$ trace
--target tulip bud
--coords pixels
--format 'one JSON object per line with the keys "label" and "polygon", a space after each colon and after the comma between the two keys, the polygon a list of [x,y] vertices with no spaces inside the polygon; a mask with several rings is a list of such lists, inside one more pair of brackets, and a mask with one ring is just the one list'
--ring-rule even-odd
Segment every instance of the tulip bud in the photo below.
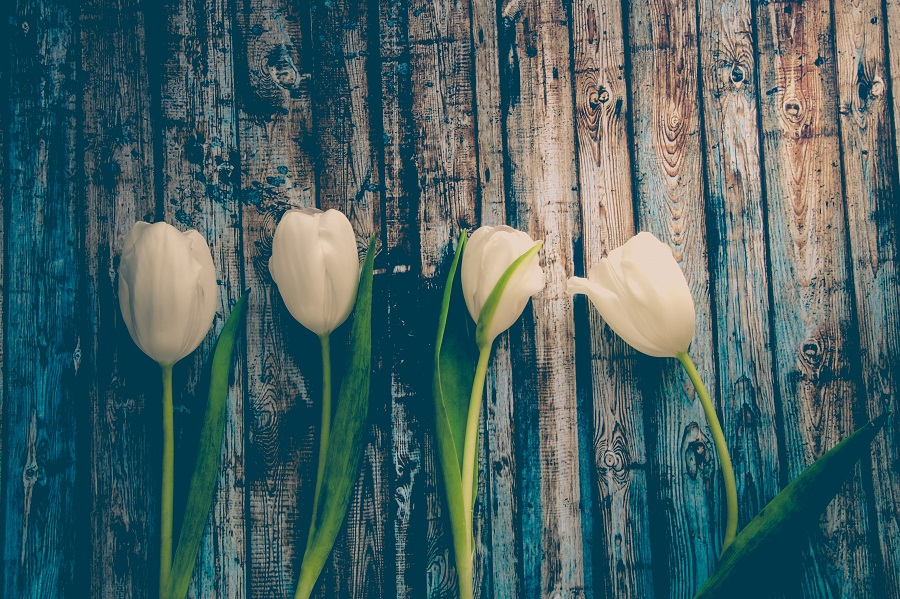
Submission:
{"label": "tulip bud", "polygon": [[124,322],[132,338],[141,350],[161,365],[169,367],[195,350],[207,334],[215,315],[218,290],[215,271],[209,247],[203,236],[193,229],[184,233],[164,222],[152,224],[137,221],[126,239],[119,269],[119,300]]}
{"label": "tulip bud", "polygon": [[546,281],[536,251],[536,242],[526,233],[507,226],[483,226],[474,232],[468,240],[462,257],[461,282],[466,305],[473,319],[478,323],[482,315],[482,309],[501,277],[514,262],[530,250],[535,249],[531,256],[516,268],[502,290],[498,305],[489,322],[479,323],[484,326],[483,339],[479,339],[479,345],[488,345],[501,333],[510,327],[520,316],[530,298],[542,290]]}
{"label": "tulip bud", "polygon": [[304,326],[320,336],[329,334],[346,320],[354,307],[359,281],[359,265],[355,235],[349,221],[343,213],[333,209],[324,212],[310,207],[286,212],[275,230],[269,270],[292,316]]}
{"label": "tulip bud", "polygon": [[590,270],[587,278],[573,277],[568,280],[568,293],[573,294],[586,294],[607,324],[621,337],[638,351],[656,357],[674,357],[687,351],[694,335],[696,316],[692,297],[686,280],[669,246],[661,242],[648,232],[641,232],[622,246],[612,251]]}

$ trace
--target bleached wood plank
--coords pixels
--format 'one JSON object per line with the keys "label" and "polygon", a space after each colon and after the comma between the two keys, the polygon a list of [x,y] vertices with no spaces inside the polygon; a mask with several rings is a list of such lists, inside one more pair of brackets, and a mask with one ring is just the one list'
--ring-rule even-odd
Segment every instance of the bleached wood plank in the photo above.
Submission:
{"label": "bleached wood plank", "polygon": [[[896,148],[888,90],[889,86],[882,3],[871,0],[834,2],[834,25],[837,60],[838,106],[851,263],[856,300],[856,327],[859,335],[861,367],[866,410],[871,419],[889,410],[895,415],[900,407],[900,377],[897,373],[900,356],[900,274],[897,267],[899,221],[886,216],[900,212],[897,193]],[[900,597],[900,485],[892,449],[900,446],[900,430],[895,418],[874,441],[872,447],[872,472],[874,511],[869,520],[877,531],[880,556],[873,552],[872,561],[881,560],[882,577],[875,577],[873,591],[876,596]]]}
{"label": "bleached wood plank", "polygon": [[[776,391],[781,397],[787,480],[793,479],[823,453],[852,432],[859,391],[851,358],[859,349],[852,331],[852,281],[848,263],[838,127],[835,55],[829,2],[818,1],[756,7],[759,41],[759,96],[761,104],[765,183],[768,211],[769,251],[773,292],[774,364]],[[813,596],[873,596],[873,562],[868,550],[867,502],[857,474],[826,510],[799,575],[799,590],[788,588],[785,592]]]}

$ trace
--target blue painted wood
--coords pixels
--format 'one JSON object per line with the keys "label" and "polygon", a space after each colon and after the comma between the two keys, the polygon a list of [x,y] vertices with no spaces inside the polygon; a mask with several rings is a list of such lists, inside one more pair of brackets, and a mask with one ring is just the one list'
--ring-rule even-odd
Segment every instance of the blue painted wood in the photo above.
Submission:
{"label": "blue painted wood", "polygon": [[894,417],[872,444],[872,482],[863,468],[863,483],[872,494],[873,510],[870,516],[873,531],[877,527],[877,545],[881,555],[872,550],[873,560],[880,569],[874,589],[876,595],[888,597],[900,596],[900,509],[900,463],[892,455],[900,444],[900,422],[896,415],[900,407],[900,376],[895,364],[900,351],[900,275],[898,268],[900,221],[887,215],[900,213],[896,167],[897,149],[888,93],[884,16],[881,3],[868,0],[852,3],[834,3],[834,25],[837,59],[838,106],[851,267],[856,299],[856,330],[859,336],[862,383],[867,418],[872,419],[890,410]]}
{"label": "blue painted wood", "polygon": [[[702,154],[696,5],[652,0],[630,4],[631,82],[635,138],[634,172],[638,202],[636,222],[638,230],[648,230],[670,245],[687,279],[696,306],[696,332],[689,352],[708,388],[715,391],[717,367],[707,264],[707,239]],[[641,356],[640,365],[648,405],[646,435],[651,494],[650,527],[657,596],[691,598],[715,566],[724,533],[724,495],[719,464],[703,410],[686,375],[675,360],[655,360]],[[720,397],[712,400],[720,407]]]}
{"label": "blue painted wood", "polygon": [[[799,4],[757,6],[760,98],[772,296],[773,352],[776,389],[781,401],[785,479],[790,480],[855,428],[855,416],[865,404],[858,384],[859,370],[852,357],[859,353],[859,336],[853,325],[853,284],[847,252],[845,201],[842,181],[834,46],[829,2],[818,1]],[[829,507],[813,537],[813,547],[803,561],[798,590],[789,588],[785,592],[804,596],[876,596],[874,560],[869,545],[868,495],[863,488],[858,473]]]}
{"label": "blue painted wood", "polygon": [[79,253],[81,188],[76,159],[77,61],[76,16],[66,2],[21,2],[12,7],[5,43],[9,44],[6,119],[6,150],[4,250],[5,269],[16,273],[4,288],[4,451],[2,593],[5,597],[50,597],[84,583],[89,554],[76,548],[88,542],[84,528],[76,527],[75,511],[90,509],[76,500],[79,481],[86,483],[90,470],[87,460],[77,461],[78,434],[88,435],[78,412],[90,409],[82,392],[84,371],[80,371],[82,346],[76,313],[81,257]]}
{"label": "blue painted wood", "polygon": [[[588,446],[581,455],[589,454],[594,466],[586,471],[593,490],[593,561],[585,554],[586,577],[592,574],[596,597],[650,598],[654,595],[649,523],[649,498],[643,400],[636,351],[630,348],[605,325],[597,312],[582,297],[575,299],[576,335],[590,326],[591,338],[576,338],[579,373],[587,379],[580,386],[593,401],[592,431],[578,435]],[[573,66],[578,144],[579,187],[584,261],[582,277],[610,251],[624,244],[635,232],[634,198],[632,191],[631,149],[635,138],[629,130],[630,98],[626,75],[625,30],[621,3],[586,0],[572,3]]]}
{"label": "blue painted wood", "polygon": [[771,336],[767,243],[763,199],[758,104],[756,94],[757,67],[752,35],[753,16],[750,1],[724,3],[704,0],[699,3],[700,27],[700,55],[704,117],[707,193],[707,228],[718,363],[718,389],[723,415],[723,429],[728,441],[738,487],[740,527],[746,523],[779,492],[778,439],[774,432],[778,418],[769,344]]}
{"label": "blue painted wood", "polygon": [[135,346],[118,312],[117,267],[125,238],[136,220],[157,220],[151,97],[144,4],[110,7],[104,2],[86,2],[81,4],[81,69],[84,79],[81,99],[84,164],[84,236],[85,276],[83,302],[82,369],[86,370],[90,420],[89,440],[90,458],[77,457],[79,463],[90,469],[91,585],[83,594],[98,598],[154,598],[158,571],[158,532],[161,449],[161,386],[158,366]]}
{"label": "blue painted wood", "polygon": [[[242,232],[239,199],[239,164],[233,39],[232,6],[228,1],[177,0],[163,6],[153,67],[160,89],[159,142],[161,149],[162,218],[183,230],[196,229],[209,243],[218,281],[217,312],[210,333],[195,352],[177,364],[174,368],[176,444],[176,514],[183,514],[202,420],[207,402],[204,368],[213,352],[216,336],[245,288],[240,260],[242,253]],[[190,597],[243,599],[247,591],[245,516],[244,369],[240,360],[234,369],[226,409],[225,430],[217,488],[189,590]]]}

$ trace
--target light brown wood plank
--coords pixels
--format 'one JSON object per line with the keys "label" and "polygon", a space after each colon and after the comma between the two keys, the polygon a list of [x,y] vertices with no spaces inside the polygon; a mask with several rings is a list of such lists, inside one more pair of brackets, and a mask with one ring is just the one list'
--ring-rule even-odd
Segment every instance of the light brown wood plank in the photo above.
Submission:
{"label": "light brown wood plank", "polygon": [[[505,3],[501,15],[511,23],[508,60],[518,68],[518,79],[509,80],[510,91],[506,128],[509,168],[510,205],[516,206],[507,221],[544,242],[540,258],[546,274],[546,287],[510,335],[518,336],[533,323],[533,340],[529,331],[525,339],[527,362],[518,365],[534,371],[536,385],[532,388],[516,387],[516,403],[540,407],[535,429],[526,433],[540,438],[538,455],[524,455],[524,459],[533,463],[522,471],[540,471],[538,497],[522,496],[521,503],[540,501],[540,559],[533,553],[524,559],[524,595],[583,596],[585,582],[579,459],[577,397],[575,385],[574,336],[571,301],[565,292],[566,280],[574,271],[573,243],[580,230],[572,84],[567,17],[561,4],[533,1]],[[523,536],[533,534],[537,540],[538,530],[523,524]],[[507,66],[506,76],[513,77],[514,71]]]}
{"label": "light brown wood plank", "polygon": [[[889,86],[882,3],[872,0],[834,2],[834,26],[837,55],[838,111],[843,154],[843,172],[853,277],[856,296],[857,322],[866,409],[870,419],[890,410],[895,415],[900,407],[900,376],[896,373],[900,346],[900,274],[897,269],[898,247],[898,221],[889,216],[898,214],[896,154],[888,90]],[[887,597],[900,596],[900,481],[893,449],[900,446],[900,430],[895,418],[874,441],[872,447],[872,469],[874,513],[870,521],[877,526],[883,580],[875,580],[874,594]],[[880,557],[873,552],[872,562]]]}
{"label": "light brown wood plank", "polygon": [[[644,408],[635,368],[636,353],[611,331],[588,302],[583,302],[589,313],[594,437],[591,444],[596,471],[595,544],[594,571],[595,588],[602,586],[601,596],[630,597],[653,597],[649,532],[648,496],[644,434]],[[593,0],[576,0],[572,5],[572,34],[576,120],[578,137],[580,198],[583,223],[584,273],[611,250],[625,243],[634,233],[634,209],[632,193],[628,98],[625,68],[624,24],[621,3]]]}
{"label": "light brown wood plank", "polygon": [[[696,4],[648,0],[631,4],[630,28],[635,147],[635,174],[639,199],[638,229],[649,230],[671,247],[687,278],[696,307],[697,327],[689,353],[718,404],[715,387],[716,367],[711,318],[701,146],[698,86],[700,77],[698,60]],[[654,566],[659,592],[668,592],[671,597],[691,597],[708,576],[717,562],[724,532],[724,492],[720,468],[710,432],[699,401],[685,373],[675,361],[642,359],[643,378],[650,383],[647,437],[651,485],[657,495],[651,499],[651,532],[653,536]],[[653,384],[653,372],[661,378],[658,384]]]}
{"label": "light brown wood plank", "polygon": [[[756,11],[761,57],[759,62],[765,183],[768,209],[769,252],[772,272],[775,381],[782,403],[787,479],[793,479],[823,453],[852,432],[858,392],[851,358],[858,350],[852,331],[852,281],[848,267],[838,131],[836,72],[830,6],[826,1],[758,6]],[[873,563],[867,544],[868,529],[865,497],[858,474],[829,506],[813,539],[815,548],[805,558],[799,583],[803,596],[873,596]]]}
{"label": "light brown wood plank", "polygon": [[726,2],[703,0],[699,1],[700,30],[700,52],[708,197],[707,224],[712,293],[716,309],[715,328],[718,340],[718,393],[721,400],[725,436],[729,447],[737,481],[739,508],[739,528],[749,522],[779,491],[779,465],[776,429],[777,417],[770,348],[771,328],[765,227],[756,87],[757,69],[752,28],[753,15],[750,1]]}

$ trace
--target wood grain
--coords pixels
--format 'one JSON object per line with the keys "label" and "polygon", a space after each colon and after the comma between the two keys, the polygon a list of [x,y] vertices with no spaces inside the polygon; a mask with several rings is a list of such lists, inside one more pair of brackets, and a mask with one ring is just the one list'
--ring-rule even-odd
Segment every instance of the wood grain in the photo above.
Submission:
{"label": "wood grain", "polygon": [[[483,597],[506,599],[522,596],[521,554],[522,542],[522,522],[519,511],[514,425],[515,411],[509,335],[501,335],[495,343],[487,377],[483,423],[479,483],[486,488],[480,492],[482,512],[476,512],[476,521],[482,529],[476,531],[476,538],[480,543],[476,550],[476,577],[480,577],[481,583],[476,590]],[[474,58],[474,76],[476,140],[480,197],[480,225],[496,226],[507,224],[504,123],[502,89],[500,85],[500,41],[497,36],[498,24],[497,3],[483,0],[471,0],[471,30]]]}
{"label": "wood grain", "polygon": [[700,0],[700,51],[708,208],[707,229],[718,360],[718,390],[724,417],[723,427],[737,478],[740,527],[750,520],[779,492],[779,469],[776,402],[769,346],[771,331],[768,275],[759,130],[759,111],[756,93],[757,67],[753,44],[753,16],[750,2],[720,2]]}
{"label": "wood grain", "polygon": [[81,8],[81,69],[85,77],[82,99],[85,201],[84,238],[86,273],[84,307],[86,314],[82,348],[82,366],[89,374],[88,394],[91,404],[90,466],[91,470],[91,582],[89,596],[100,598],[153,598],[158,572],[158,548],[161,447],[161,386],[158,366],[135,346],[121,318],[117,296],[117,268],[124,241],[136,221],[157,221],[154,146],[144,4],[110,6],[101,2],[85,2]]}
{"label": "wood grain", "polygon": [[[635,149],[636,190],[639,198],[638,229],[648,230],[670,245],[686,276],[696,307],[696,332],[689,351],[709,389],[715,390],[716,364],[712,330],[707,252],[698,88],[699,78],[696,5],[656,0],[631,4],[630,27]],[[655,361],[641,357],[651,403],[647,433],[653,508],[650,512],[654,557],[656,593],[661,596],[691,597],[715,566],[724,532],[724,501],[721,472],[705,417],[689,381],[675,360]]]}
{"label": "wood grain", "polygon": [[248,306],[246,348],[248,392],[247,398],[246,465],[249,504],[246,519],[248,530],[249,593],[252,598],[281,599],[293,596],[307,530],[315,473],[315,433],[319,419],[316,376],[320,379],[317,340],[289,316],[268,271],[272,235],[282,213],[290,207],[314,205],[316,195],[312,156],[314,145],[310,89],[309,43],[308,14],[296,3],[253,0],[239,5],[235,72],[236,98],[239,106],[240,174],[243,238],[242,250],[245,285],[255,290]]}
{"label": "wood grain", "polygon": [[516,390],[516,403],[539,406],[538,418],[526,432],[539,440],[537,451],[525,453],[522,476],[539,471],[539,479],[522,488],[522,509],[528,511],[540,503],[540,514],[522,520],[524,543],[541,541],[524,560],[524,596],[585,596],[585,583],[581,485],[578,434],[579,430],[574,359],[574,336],[571,301],[565,292],[566,279],[574,272],[574,245],[580,229],[569,44],[567,17],[560,4],[524,1],[505,5],[502,12],[509,35],[504,76],[518,79],[509,80],[506,121],[510,223],[544,242],[541,257],[546,279],[545,290],[532,301],[532,316],[528,314],[512,329],[521,336],[522,322],[534,327],[525,340],[527,359],[513,364],[513,369],[532,369],[536,378],[534,387]]}
{"label": "wood grain", "polygon": [[[888,91],[889,81],[881,3],[870,0],[834,3],[834,25],[837,60],[838,106],[851,263],[856,300],[856,320],[859,337],[863,387],[867,416],[871,419],[887,411],[897,413],[900,377],[892,363],[900,353],[900,307],[898,301],[900,274],[897,267],[898,247],[898,221],[886,215],[898,213],[896,155]],[[885,597],[900,596],[900,476],[900,465],[890,456],[900,443],[898,421],[897,416],[872,445],[872,468],[874,513],[869,522],[877,523],[883,585],[876,580],[874,594]]]}
{"label": "wood grain", "polygon": [[4,402],[4,488],[3,597],[35,597],[55,595],[59,589],[71,588],[87,561],[76,553],[77,543],[75,530],[76,480],[90,467],[76,461],[79,410],[89,410],[84,394],[78,392],[86,372],[79,372],[82,347],[76,315],[81,230],[77,208],[81,201],[76,153],[77,133],[77,59],[76,18],[66,2],[19,2],[10,11],[8,87],[6,165],[6,222],[4,228],[5,267],[16,274],[5,287],[4,397],[16,399]]}
{"label": "wood grain", "polygon": [[[854,415],[859,395],[851,357],[859,351],[856,339],[847,334],[852,326],[852,280],[849,274],[837,120],[835,61],[829,4],[825,2],[771,4],[757,7],[760,58],[759,77],[768,215],[769,251],[772,272],[775,381],[782,405],[786,473],[789,481],[854,429]],[[873,560],[868,547],[867,500],[857,475],[828,509],[814,540],[815,547],[805,563],[799,589],[803,596],[874,596]]]}
{"label": "wood grain", "polygon": [[[311,20],[313,110],[317,151],[314,157],[319,205],[321,209],[335,208],[347,215],[357,235],[357,243],[362,257],[371,236],[381,230],[380,171],[371,131],[373,103],[369,89],[369,64],[378,45],[370,42],[370,18],[366,1],[330,1],[312,3]],[[372,428],[359,476],[344,528],[346,534],[338,539],[333,555],[332,584],[324,583],[327,573],[323,573],[323,585],[347,597],[380,597],[385,590],[385,528],[390,495],[387,463],[390,459],[389,422],[380,417]],[[369,410],[374,414],[384,413],[379,408],[390,392],[385,386],[374,387]],[[385,304],[381,293],[373,311],[376,341],[381,330],[377,325],[384,320]]]}
{"label": "wood grain", "polygon": [[[201,232],[211,247],[219,287],[217,309],[212,331],[194,354],[176,365],[174,384],[181,440],[177,455],[185,455],[200,429],[189,421],[201,422],[206,405],[206,389],[201,373],[214,348],[216,335],[244,289],[240,259],[242,247],[238,178],[237,110],[234,93],[234,53],[232,45],[233,14],[226,1],[179,0],[166,7],[164,53],[161,59],[161,124],[163,213],[166,221]],[[191,596],[243,598],[246,593],[244,438],[243,365],[235,367],[227,402],[225,430],[216,495],[193,576]],[[176,479],[176,505],[185,505],[191,467]]]}
{"label": "wood grain", "polygon": [[[611,331],[588,303],[583,301],[591,332],[589,343],[590,392],[593,402],[593,436],[591,445],[595,498],[593,576],[597,597],[654,597],[650,549],[646,449],[644,439],[644,410],[636,368],[636,353]],[[629,122],[629,105],[622,9],[620,3],[591,0],[578,0],[572,4],[572,38],[580,197],[583,225],[584,273],[600,261],[609,251],[625,243],[634,233],[634,207],[632,191]],[[576,337],[580,333],[576,315]]]}

